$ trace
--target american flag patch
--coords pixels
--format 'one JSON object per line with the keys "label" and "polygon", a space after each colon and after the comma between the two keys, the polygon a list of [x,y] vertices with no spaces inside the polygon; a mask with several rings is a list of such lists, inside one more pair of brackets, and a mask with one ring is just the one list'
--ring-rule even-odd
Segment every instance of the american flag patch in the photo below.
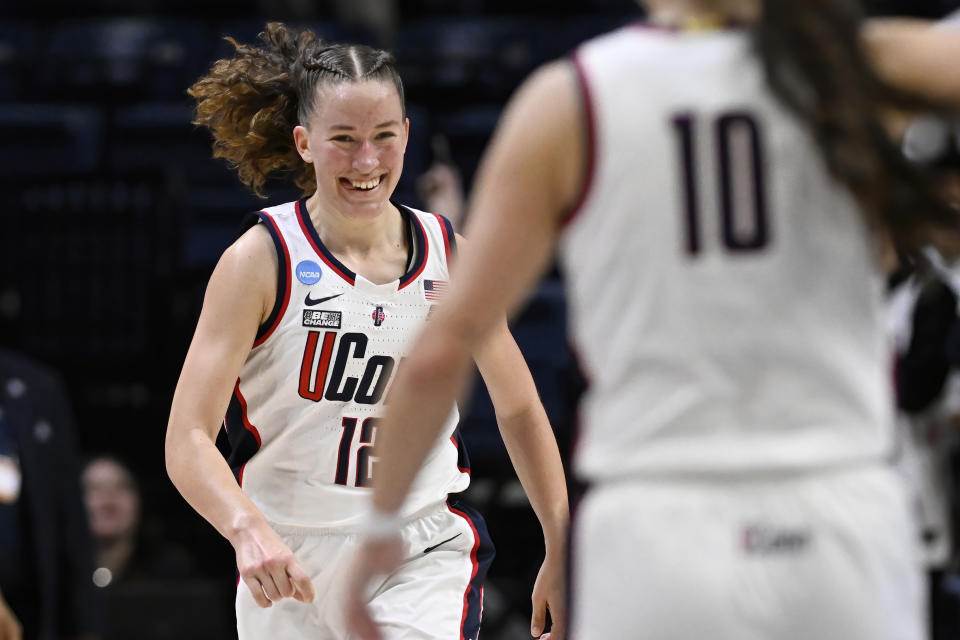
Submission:
{"label": "american flag patch", "polygon": [[424,295],[426,300],[439,300],[447,293],[448,282],[441,280],[433,280],[425,279],[423,282]]}

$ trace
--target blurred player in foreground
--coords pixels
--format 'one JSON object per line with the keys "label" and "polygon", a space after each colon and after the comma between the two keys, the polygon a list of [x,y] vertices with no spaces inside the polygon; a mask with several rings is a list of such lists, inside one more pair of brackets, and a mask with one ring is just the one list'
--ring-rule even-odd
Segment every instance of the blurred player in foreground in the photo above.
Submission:
{"label": "blurred player in foreground", "polygon": [[572,525],[572,637],[581,640],[616,638],[921,640],[924,587],[904,488],[888,464],[893,432],[890,363],[884,328],[883,278],[875,257],[880,243],[912,244],[930,225],[956,225],[954,213],[936,198],[927,178],[904,160],[883,125],[892,110],[960,104],[960,38],[914,21],[863,22],[856,3],[846,0],[649,0],[650,25],[629,27],[587,43],[569,60],[549,65],[532,76],[514,97],[487,152],[471,202],[467,232],[472,241],[429,333],[417,343],[398,378],[377,446],[381,458],[367,540],[355,558],[348,614],[359,638],[381,638],[362,605],[369,577],[390,572],[400,556],[396,512],[451,399],[463,388],[470,351],[487,336],[503,312],[515,309],[558,248],[568,287],[572,330],[590,386],[582,404],[575,470],[588,487]]}

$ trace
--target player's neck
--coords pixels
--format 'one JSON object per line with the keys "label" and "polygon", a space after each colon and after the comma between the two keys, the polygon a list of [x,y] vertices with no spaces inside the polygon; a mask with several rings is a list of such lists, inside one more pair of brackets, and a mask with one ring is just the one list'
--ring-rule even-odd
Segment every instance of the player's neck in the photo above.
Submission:
{"label": "player's neck", "polygon": [[312,207],[308,199],[307,206],[311,221],[325,247],[348,268],[375,284],[384,284],[396,280],[406,272],[409,250],[406,229],[407,221],[397,208],[388,203],[384,211],[374,216],[349,216]]}
{"label": "player's neck", "polygon": [[324,209],[322,204],[312,197],[307,200],[307,210],[315,229],[326,247],[335,254],[344,253],[366,254],[405,244],[404,223],[403,215],[389,202],[380,213],[369,216],[356,216],[346,215],[331,209]]}
{"label": "player's neck", "polygon": [[657,24],[687,30],[719,29],[733,25],[749,24],[757,20],[760,13],[760,4],[758,0],[723,0],[719,1],[701,0],[647,0],[650,21]]}

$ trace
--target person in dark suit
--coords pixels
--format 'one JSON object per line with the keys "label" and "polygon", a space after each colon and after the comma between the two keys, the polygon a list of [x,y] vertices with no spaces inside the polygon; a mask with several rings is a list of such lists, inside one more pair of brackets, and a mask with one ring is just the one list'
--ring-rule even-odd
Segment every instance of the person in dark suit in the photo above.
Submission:
{"label": "person in dark suit", "polygon": [[99,610],[92,578],[92,555],[89,530],[81,497],[73,418],[63,389],[56,376],[46,368],[20,355],[0,348],[0,640],[89,640],[98,637]]}

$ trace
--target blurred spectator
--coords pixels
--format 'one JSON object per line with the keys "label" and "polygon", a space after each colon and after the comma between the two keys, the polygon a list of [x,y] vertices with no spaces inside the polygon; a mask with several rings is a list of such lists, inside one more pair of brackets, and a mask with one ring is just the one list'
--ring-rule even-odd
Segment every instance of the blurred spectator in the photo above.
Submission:
{"label": "blurred spectator", "polygon": [[164,624],[169,612],[153,606],[158,589],[176,591],[195,578],[194,564],[189,554],[178,545],[147,534],[142,524],[142,502],[138,485],[130,469],[120,459],[107,455],[91,458],[82,471],[82,482],[87,512],[95,548],[95,567],[91,581],[102,590],[106,612],[105,635],[106,640],[127,640],[130,612],[134,611],[142,632],[140,637],[155,637],[152,631]]}
{"label": "blurred spectator", "polygon": [[177,579],[190,577],[193,572],[193,563],[186,551],[168,542],[151,543],[146,540],[141,527],[141,498],[137,483],[128,467],[118,459],[111,456],[97,456],[88,462],[81,475],[87,512],[95,544],[95,570],[92,579],[97,586],[105,587],[123,580],[148,579]]}
{"label": "blurred spectator", "polygon": [[455,231],[460,232],[463,226],[466,200],[462,174],[453,160],[449,142],[446,137],[436,133],[432,138],[431,143],[433,154],[433,161],[430,167],[418,177],[416,183],[418,195],[423,202],[427,211],[443,215],[449,219]]}
{"label": "blurred spectator", "polygon": [[450,220],[455,231],[461,230],[465,200],[462,185],[462,179],[458,170],[454,165],[448,163],[436,162],[418,178],[417,184],[419,195],[423,199],[427,211],[442,214]]}
{"label": "blurred spectator", "polygon": [[75,445],[75,427],[65,394],[56,376],[39,364],[6,350],[0,350],[0,594],[0,639],[19,640],[19,626],[25,640],[60,640],[98,637],[98,604],[91,580],[91,556],[90,536],[81,500]]}
{"label": "blurred spectator", "polygon": [[140,518],[140,496],[133,478],[128,469],[117,460],[109,457],[97,457],[90,461],[83,470],[82,481],[86,506],[91,530],[96,544],[94,582],[99,586],[105,586],[121,576],[128,565],[136,548],[136,539]]}

